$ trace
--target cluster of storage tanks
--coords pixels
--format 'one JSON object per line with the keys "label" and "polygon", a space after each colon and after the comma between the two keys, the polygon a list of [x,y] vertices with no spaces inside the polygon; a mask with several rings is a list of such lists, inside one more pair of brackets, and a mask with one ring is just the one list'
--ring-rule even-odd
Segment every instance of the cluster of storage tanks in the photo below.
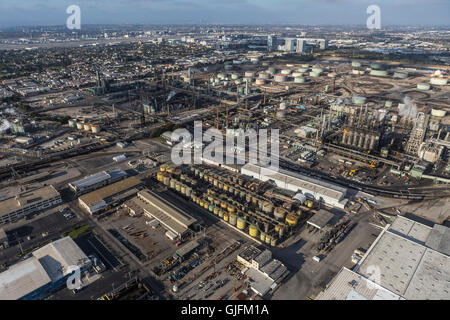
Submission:
{"label": "cluster of storage tanks", "polygon": [[102,130],[101,129],[100,125],[96,124],[90,124],[86,122],[79,121],[74,119],[70,119],[68,122],[69,127],[80,130],[89,131],[93,133],[98,133]]}
{"label": "cluster of storage tanks", "polygon": [[[295,227],[297,224],[302,211],[291,211],[289,206],[283,207],[278,207],[268,200],[258,195],[251,190],[247,181],[236,175],[224,176],[210,170],[196,167],[191,167],[191,171],[187,174],[182,174],[181,170],[166,166],[161,166],[157,176],[158,181],[179,192],[206,210],[228,223],[232,226],[267,244],[275,246],[278,240],[283,238],[288,227]],[[212,187],[203,192],[198,186],[200,182],[205,182]],[[256,209],[252,211],[249,210],[250,203]],[[312,207],[313,203],[311,201],[305,204]]]}

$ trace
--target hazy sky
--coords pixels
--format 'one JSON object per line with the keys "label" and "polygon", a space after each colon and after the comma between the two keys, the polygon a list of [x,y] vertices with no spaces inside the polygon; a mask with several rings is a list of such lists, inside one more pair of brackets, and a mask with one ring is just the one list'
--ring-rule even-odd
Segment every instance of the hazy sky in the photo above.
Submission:
{"label": "hazy sky", "polygon": [[283,23],[296,24],[338,25],[345,24],[354,24],[365,25],[367,17],[366,8],[373,3],[381,7],[381,25],[449,25],[450,7],[450,0],[75,0],[0,0],[0,27],[26,25],[64,25],[67,18],[66,8],[73,4],[80,6],[82,15],[82,24],[117,24],[128,23],[132,24],[191,23],[222,23],[275,24]]}

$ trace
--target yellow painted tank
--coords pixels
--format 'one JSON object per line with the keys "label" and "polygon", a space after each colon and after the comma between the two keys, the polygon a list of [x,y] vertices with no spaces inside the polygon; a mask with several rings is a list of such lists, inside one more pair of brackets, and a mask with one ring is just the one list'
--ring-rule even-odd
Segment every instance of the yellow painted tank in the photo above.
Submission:
{"label": "yellow painted tank", "polygon": [[227,203],[225,202],[221,202],[221,208],[223,209],[227,209]]}
{"label": "yellow painted tank", "polygon": [[268,244],[270,244],[272,239],[273,238],[269,235],[266,235],[265,239],[265,243]]}
{"label": "yellow painted tank", "polygon": [[167,165],[164,164],[160,166],[160,172],[165,172],[166,170]]}
{"label": "yellow painted tank", "polygon": [[214,207],[213,213],[216,215],[218,215],[219,211],[219,208],[218,207]]}
{"label": "yellow painted tank", "polygon": [[275,231],[278,232],[279,232],[280,226],[278,225],[275,226]]}
{"label": "yellow painted tank", "polygon": [[226,184],[225,183],[223,187],[224,191],[228,191],[229,190],[229,186]]}
{"label": "yellow painted tank", "polygon": [[158,172],[157,175],[157,179],[159,182],[163,182],[163,177],[162,172]]}
{"label": "yellow painted tank", "polygon": [[195,196],[192,196],[192,201],[196,203],[197,201],[197,196],[193,195]]}
{"label": "yellow painted tank", "polygon": [[177,181],[175,179],[171,179],[170,182],[170,188],[175,189],[176,183]]}
{"label": "yellow painted tank", "polygon": [[205,200],[203,207],[208,210],[209,208],[209,203],[206,201]]}
{"label": "yellow painted tank", "polygon": [[228,213],[224,213],[223,218],[224,221],[228,222],[229,221],[229,217]]}
{"label": "yellow painted tank", "polygon": [[244,230],[246,225],[246,223],[245,219],[244,219],[241,217],[240,216],[237,220],[237,228],[241,230]]}
{"label": "yellow painted tank", "polygon": [[253,225],[250,225],[249,228],[249,235],[253,237],[258,237],[259,230],[258,230],[257,226]]}
{"label": "yellow painted tank", "polygon": [[233,206],[229,205],[227,207],[228,212],[233,213],[235,212],[235,208]]}
{"label": "yellow painted tank", "polygon": [[298,216],[294,213],[290,212],[292,213],[289,213],[286,217],[286,223],[291,226],[296,226],[298,221]]}
{"label": "yellow painted tank", "polygon": [[166,172],[171,173],[173,173],[174,169],[172,166],[167,166],[166,168]]}
{"label": "yellow painted tank", "polygon": [[313,201],[311,200],[306,200],[305,203],[308,208],[312,208],[313,206]]}
{"label": "yellow painted tank", "polygon": [[204,201],[202,200],[200,200],[199,203],[202,208],[204,205]]}

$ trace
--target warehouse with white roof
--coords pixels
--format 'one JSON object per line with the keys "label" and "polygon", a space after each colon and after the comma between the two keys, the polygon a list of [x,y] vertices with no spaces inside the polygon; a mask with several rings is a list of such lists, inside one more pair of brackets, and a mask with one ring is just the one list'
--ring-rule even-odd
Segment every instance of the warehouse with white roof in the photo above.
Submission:
{"label": "warehouse with white roof", "polygon": [[348,201],[344,198],[347,194],[347,189],[336,184],[334,184],[307,176],[302,174],[281,169],[276,170],[253,164],[246,164],[241,169],[241,174],[247,175],[262,181],[273,180],[278,187],[296,192],[301,191],[306,197],[313,198],[317,200],[322,200],[326,205],[343,209]]}
{"label": "warehouse with white roof", "polygon": [[21,300],[42,299],[63,287],[68,278],[73,272],[73,267],[79,267],[81,274],[92,265],[91,261],[70,237],[66,237],[55,241],[40,248],[33,252],[30,258],[13,265],[7,270],[0,274],[0,300]]}

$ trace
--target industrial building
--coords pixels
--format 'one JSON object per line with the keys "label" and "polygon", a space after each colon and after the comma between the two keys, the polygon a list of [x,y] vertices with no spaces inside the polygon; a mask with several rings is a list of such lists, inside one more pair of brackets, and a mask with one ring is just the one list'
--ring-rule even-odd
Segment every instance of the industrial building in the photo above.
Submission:
{"label": "industrial building", "polygon": [[252,280],[249,284],[255,293],[262,297],[268,293],[269,291],[274,289],[288,276],[289,272],[285,266],[279,261],[275,259],[272,259],[272,253],[268,250],[261,250],[254,246],[250,246],[237,255],[237,261],[244,265],[246,268],[243,272]]}
{"label": "industrial building", "polygon": [[144,212],[149,218],[156,219],[167,229],[175,234],[179,237],[181,237],[187,233],[189,229],[196,224],[197,220],[179,208],[175,208],[167,202],[149,190],[145,189],[137,193],[137,197],[133,198],[133,202],[138,206],[142,208]]}
{"label": "industrial building", "polygon": [[[432,228],[404,217],[398,216],[392,224],[386,226],[375,241],[355,267],[353,271],[341,270],[335,278],[318,297],[318,299],[396,299],[419,300],[427,299],[436,300],[450,300],[450,276],[448,272],[450,265],[449,249],[450,229],[441,225],[436,225]],[[348,288],[349,278],[351,283],[352,288]]]}
{"label": "industrial building", "polygon": [[130,197],[136,194],[139,190],[142,183],[140,180],[134,177],[131,177],[126,179],[107,186],[97,190],[84,195],[78,198],[80,206],[87,211],[92,214],[97,212],[105,208],[109,205],[121,201],[125,200]]}
{"label": "industrial building", "polygon": [[199,242],[197,240],[193,240],[181,246],[181,248],[176,251],[176,255],[183,259],[184,259],[187,257],[200,246]]}
{"label": "industrial building", "polygon": [[61,288],[66,283],[67,279],[73,272],[73,267],[79,267],[81,274],[92,265],[91,261],[70,237],[65,237],[44,246],[32,252],[31,257],[12,266],[7,270],[0,274],[0,300],[21,300],[42,299]]}
{"label": "industrial building", "polygon": [[88,176],[76,181],[69,183],[69,187],[78,195],[84,194],[95,190],[102,187],[119,181],[126,178],[127,174],[121,169],[117,169],[108,172],[104,171]]}
{"label": "industrial building", "polygon": [[347,189],[338,185],[330,183],[297,173],[292,172],[282,169],[278,169],[278,171],[253,164],[246,164],[241,169],[241,174],[247,175],[262,181],[273,180],[278,187],[296,192],[300,191],[307,197],[318,200],[322,199],[326,205],[343,209],[347,203],[347,199],[344,199],[347,193]]}
{"label": "industrial building", "polygon": [[12,223],[34,212],[47,209],[57,205],[62,202],[60,194],[52,185],[40,188],[18,192],[16,196],[2,201],[0,203],[0,224]]}

